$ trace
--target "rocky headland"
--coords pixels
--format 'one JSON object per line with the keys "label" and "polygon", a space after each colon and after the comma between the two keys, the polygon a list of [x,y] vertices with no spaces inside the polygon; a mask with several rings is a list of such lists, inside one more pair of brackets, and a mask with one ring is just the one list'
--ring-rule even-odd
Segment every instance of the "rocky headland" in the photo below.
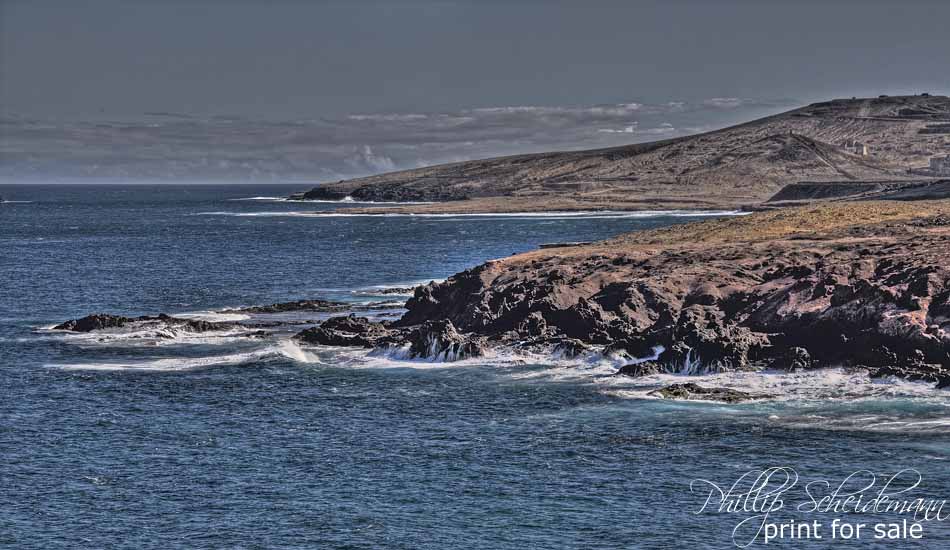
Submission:
{"label": "rocky headland", "polygon": [[480,356],[495,348],[542,350],[568,357],[594,353],[615,358],[621,365],[619,375],[639,376],[663,372],[692,373],[766,369],[810,369],[831,366],[866,368],[874,377],[891,375],[950,386],[950,201],[897,202],[871,201],[859,203],[834,203],[772,211],[632,233],[599,243],[540,250],[488,262],[440,282],[417,288],[400,320],[380,322],[354,316],[336,318],[298,334],[297,339],[315,344],[403,350],[407,357],[449,360]]}

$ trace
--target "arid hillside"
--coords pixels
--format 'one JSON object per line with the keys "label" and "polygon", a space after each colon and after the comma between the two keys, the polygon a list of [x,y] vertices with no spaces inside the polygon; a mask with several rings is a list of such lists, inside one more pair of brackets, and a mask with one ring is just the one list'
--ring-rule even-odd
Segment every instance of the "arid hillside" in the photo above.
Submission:
{"label": "arid hillside", "polygon": [[440,204],[411,206],[415,211],[489,211],[608,208],[616,209],[737,207],[765,201],[785,185],[805,181],[891,181],[921,177],[908,171],[926,167],[932,157],[950,154],[950,97],[922,95],[860,99],[842,99],[814,104],[788,112],[712,132],[663,141],[596,150],[534,154],[455,163],[324,184],[298,197],[310,199],[341,199],[347,196],[371,201],[434,201]]}

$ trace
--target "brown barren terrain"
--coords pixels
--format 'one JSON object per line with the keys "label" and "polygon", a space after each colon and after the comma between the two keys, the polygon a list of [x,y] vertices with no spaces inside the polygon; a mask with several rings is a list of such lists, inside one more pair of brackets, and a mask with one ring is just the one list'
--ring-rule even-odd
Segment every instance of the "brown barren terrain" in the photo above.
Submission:
{"label": "brown barren terrain", "polygon": [[921,179],[912,170],[925,168],[932,157],[950,154],[950,97],[922,95],[828,101],[712,132],[657,142],[586,151],[541,153],[455,163],[324,184],[298,196],[310,199],[341,199],[348,196],[365,201],[430,201],[436,204],[360,209],[364,212],[387,212],[452,213],[574,210],[729,209],[760,204],[787,185],[802,182],[864,182]]}
{"label": "brown barren terrain", "polygon": [[303,340],[320,344],[384,347],[411,345],[413,356],[450,360],[479,355],[494,346],[549,350],[563,357],[597,352],[627,362],[620,372],[633,376],[669,371],[678,372],[811,368],[842,365],[866,369],[873,375],[893,375],[950,385],[950,201],[832,203],[772,211],[626,234],[604,242],[536,251],[492,261],[416,290],[401,320],[389,324],[346,317],[300,335]]}

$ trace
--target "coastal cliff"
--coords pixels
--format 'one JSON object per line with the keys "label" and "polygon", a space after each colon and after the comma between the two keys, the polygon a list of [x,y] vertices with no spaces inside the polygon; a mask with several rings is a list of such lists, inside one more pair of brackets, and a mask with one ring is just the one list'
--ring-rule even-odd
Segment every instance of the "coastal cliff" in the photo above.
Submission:
{"label": "coastal cliff", "polygon": [[536,251],[490,262],[417,289],[401,319],[392,323],[334,323],[299,336],[307,342],[346,345],[340,334],[363,334],[356,345],[387,348],[411,345],[411,356],[456,359],[480,354],[493,347],[544,349],[567,356],[595,351],[621,360],[621,374],[811,368],[840,365],[867,368],[873,376],[894,375],[950,386],[950,201],[915,203],[878,201],[859,203],[837,203],[781,210],[626,234],[601,243]]}

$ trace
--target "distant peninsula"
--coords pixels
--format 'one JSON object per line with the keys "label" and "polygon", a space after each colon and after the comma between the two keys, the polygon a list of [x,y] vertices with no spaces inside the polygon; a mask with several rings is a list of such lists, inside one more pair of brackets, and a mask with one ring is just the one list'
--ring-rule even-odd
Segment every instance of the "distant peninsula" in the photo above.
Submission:
{"label": "distant peninsula", "polygon": [[[912,96],[882,96],[874,98],[835,99],[711,132],[661,141],[595,150],[530,154],[454,163],[328,183],[294,195],[294,199],[341,200],[348,197],[361,201],[432,203],[385,207],[385,212],[446,213],[602,210],[710,209],[754,209],[775,203],[860,198],[930,198],[950,195],[946,180],[950,178],[950,97],[923,94]],[[383,212],[380,207],[359,209],[366,213]]]}

